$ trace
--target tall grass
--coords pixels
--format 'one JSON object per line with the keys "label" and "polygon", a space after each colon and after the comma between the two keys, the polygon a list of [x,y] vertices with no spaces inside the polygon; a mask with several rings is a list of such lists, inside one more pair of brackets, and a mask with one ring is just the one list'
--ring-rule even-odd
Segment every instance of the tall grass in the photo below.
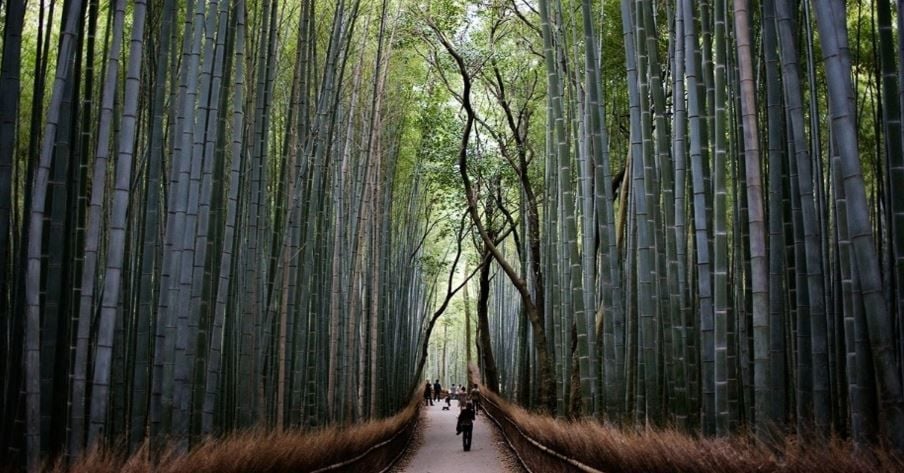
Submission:
{"label": "tall grass", "polygon": [[546,447],[564,456],[596,469],[608,472],[827,472],[904,472],[904,459],[880,448],[858,449],[849,441],[834,438],[818,442],[788,436],[769,445],[747,436],[736,436],[724,438],[705,438],[670,429],[641,429],[619,428],[591,420],[569,421],[532,413],[505,401],[493,393],[485,392],[484,397],[489,401],[484,404],[498,420],[520,457],[535,471],[574,471],[574,467],[535,446],[521,437],[514,425],[527,435]]}
{"label": "tall grass", "polygon": [[[185,455],[177,455],[168,449],[154,462],[147,447],[142,448],[129,457],[115,449],[104,447],[93,449],[71,465],[64,465],[59,461],[46,467],[44,471],[56,473],[70,472],[75,473],[133,473],[156,472],[166,473],[295,472],[310,472],[347,461],[364,454],[362,458],[350,464],[328,471],[380,471],[389,466],[409,443],[419,411],[420,400],[416,399],[395,416],[351,426],[333,426],[314,431],[287,430],[283,431],[256,429],[235,433],[222,438],[211,438],[202,442]],[[388,443],[365,454],[372,446],[388,441]]]}

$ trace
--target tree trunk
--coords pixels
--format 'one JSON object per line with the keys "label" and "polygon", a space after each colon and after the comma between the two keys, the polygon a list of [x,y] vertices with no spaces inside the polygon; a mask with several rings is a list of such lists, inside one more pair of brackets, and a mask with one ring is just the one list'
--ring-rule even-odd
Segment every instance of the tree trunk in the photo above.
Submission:
{"label": "tree trunk", "polygon": [[[489,315],[490,275],[492,255],[484,245],[481,257],[483,264],[480,269],[478,281],[479,289],[477,303],[478,331],[482,373],[487,388],[496,393],[499,393],[499,385],[498,372],[491,342]],[[492,213],[487,212],[487,220],[491,218]]]}

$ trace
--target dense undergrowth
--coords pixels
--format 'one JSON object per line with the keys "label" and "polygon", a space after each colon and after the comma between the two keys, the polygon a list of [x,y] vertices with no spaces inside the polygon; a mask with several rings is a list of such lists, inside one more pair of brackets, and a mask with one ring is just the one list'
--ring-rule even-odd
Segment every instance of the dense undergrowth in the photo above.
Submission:
{"label": "dense undergrowth", "polygon": [[849,441],[834,438],[822,441],[808,440],[789,435],[770,444],[756,441],[748,436],[735,436],[724,438],[705,438],[669,429],[633,429],[619,428],[590,420],[569,421],[532,413],[505,401],[492,393],[485,393],[489,401],[484,403],[500,423],[520,457],[535,471],[574,471],[574,467],[537,447],[522,437],[506,418],[519,427],[525,434],[549,449],[592,468],[608,472],[843,472],[904,472],[904,459],[882,448],[858,449]]}
{"label": "dense undergrowth", "polygon": [[[163,473],[192,472],[202,473],[257,472],[309,472],[346,462],[362,455],[361,459],[327,471],[381,471],[391,464],[408,444],[419,412],[420,400],[414,400],[404,409],[394,416],[351,426],[333,426],[314,431],[287,430],[283,431],[256,429],[235,433],[222,438],[211,438],[202,442],[185,455],[178,455],[171,449],[162,454],[155,462],[145,447],[128,456],[113,448],[96,448],[69,466],[58,461],[46,466],[43,471],[55,473],[119,473],[159,472]],[[367,452],[371,447],[385,442],[385,445]]]}

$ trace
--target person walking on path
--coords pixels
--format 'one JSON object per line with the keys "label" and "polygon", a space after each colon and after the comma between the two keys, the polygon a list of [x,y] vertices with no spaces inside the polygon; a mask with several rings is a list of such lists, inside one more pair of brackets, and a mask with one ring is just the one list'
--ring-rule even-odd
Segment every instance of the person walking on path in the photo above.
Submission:
{"label": "person walking on path", "polygon": [[474,406],[474,415],[476,416],[480,409],[481,405],[481,396],[478,384],[474,383],[472,388],[470,392],[470,400]]}
{"label": "person walking on path", "polygon": [[433,385],[433,390],[434,400],[436,401],[440,401],[441,395],[441,384],[439,383],[439,379],[436,379],[434,384]]}
{"label": "person walking on path", "polygon": [[462,410],[466,407],[465,406],[469,401],[469,397],[467,389],[460,385],[459,384],[458,405],[459,409]]}
{"label": "person walking on path", "polygon": [[456,429],[457,433],[456,435],[463,435],[462,439],[463,441],[463,447],[464,451],[470,451],[471,447],[473,429],[473,425],[475,418],[475,411],[472,402],[468,401],[459,416]]}
{"label": "person walking on path", "polygon": [[432,406],[433,404],[433,398],[431,386],[429,381],[427,381],[426,384],[424,392],[425,404],[425,406],[429,405]]}

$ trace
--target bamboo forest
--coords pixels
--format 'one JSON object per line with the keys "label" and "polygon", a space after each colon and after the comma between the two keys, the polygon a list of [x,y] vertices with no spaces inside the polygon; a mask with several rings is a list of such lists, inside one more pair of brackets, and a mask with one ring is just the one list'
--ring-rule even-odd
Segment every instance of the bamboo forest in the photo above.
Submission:
{"label": "bamboo forest", "polygon": [[[904,467],[904,0],[0,0],[0,471],[420,471],[418,456],[439,447],[427,431],[442,426],[446,453],[430,454],[456,471],[902,471]],[[475,459],[484,454],[510,459],[496,469]],[[464,411],[481,414],[461,439]]]}

